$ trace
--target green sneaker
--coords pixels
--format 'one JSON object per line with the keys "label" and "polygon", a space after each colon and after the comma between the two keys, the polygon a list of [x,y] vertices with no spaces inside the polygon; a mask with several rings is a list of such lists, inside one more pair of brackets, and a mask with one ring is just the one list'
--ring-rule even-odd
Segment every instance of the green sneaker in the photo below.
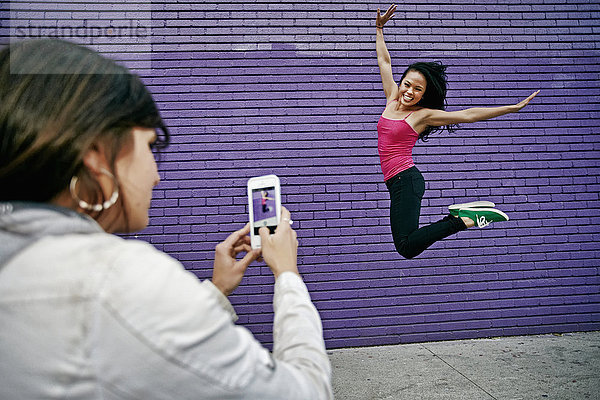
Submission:
{"label": "green sneaker", "polygon": [[458,217],[465,217],[469,218],[474,221],[476,226],[482,228],[490,224],[491,222],[508,221],[509,217],[503,212],[499,210],[492,208],[464,208],[459,210]]}
{"label": "green sneaker", "polygon": [[492,208],[496,206],[493,202],[485,201],[473,201],[473,202],[458,204],[450,205],[448,208],[451,215],[457,217],[459,214],[460,209],[469,208]]}

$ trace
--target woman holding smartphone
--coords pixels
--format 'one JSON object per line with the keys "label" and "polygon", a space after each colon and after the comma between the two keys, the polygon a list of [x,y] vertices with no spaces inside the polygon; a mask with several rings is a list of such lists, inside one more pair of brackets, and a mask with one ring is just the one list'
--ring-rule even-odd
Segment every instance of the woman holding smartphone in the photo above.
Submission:
{"label": "woman holding smartphone", "polygon": [[406,258],[413,258],[437,241],[472,226],[484,227],[495,221],[507,221],[509,216],[494,207],[493,203],[486,201],[479,201],[449,206],[450,215],[435,223],[419,228],[419,221],[421,202],[425,189],[425,183],[423,177],[412,160],[412,150],[418,139],[425,140],[429,134],[446,128],[450,132],[454,130],[452,125],[481,121],[516,112],[526,106],[539,91],[533,93],[526,99],[514,105],[498,107],[479,107],[450,112],[444,111],[447,87],[445,66],[436,62],[418,62],[411,65],[404,72],[399,84],[394,81],[390,56],[383,35],[383,27],[393,16],[396,9],[396,5],[391,5],[383,16],[377,9],[376,28],[376,47],[378,64],[387,103],[378,123],[378,148],[384,179],[390,193],[391,202],[390,221],[395,247],[399,254]]}
{"label": "woman holding smartphone", "polygon": [[[137,231],[147,227],[152,188],[160,181],[152,149],[168,144],[169,135],[149,92],[136,75],[90,49],[60,40],[37,40],[11,44],[0,52],[0,244],[0,399],[55,398],[116,399],[332,399],[330,367],[323,340],[321,322],[297,269],[297,239],[290,225],[290,213],[282,208],[281,222],[272,236],[267,228],[261,228],[262,251],[250,249],[249,225],[233,233],[216,247],[212,279],[201,282],[177,261],[143,241],[125,240],[112,233]],[[227,297],[239,284],[249,264],[261,255],[274,274],[274,352],[266,350],[246,328],[234,324],[236,315]]]}

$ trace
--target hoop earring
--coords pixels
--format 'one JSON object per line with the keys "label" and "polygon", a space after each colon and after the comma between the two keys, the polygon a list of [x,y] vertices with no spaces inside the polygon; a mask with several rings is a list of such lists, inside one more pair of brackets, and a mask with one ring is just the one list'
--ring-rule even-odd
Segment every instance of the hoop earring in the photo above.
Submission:
{"label": "hoop earring", "polygon": [[78,197],[76,187],[77,186],[78,178],[76,175],[71,178],[70,185],[70,193],[73,199],[78,202],[78,206],[83,209],[90,211],[100,212],[109,208],[115,204],[119,196],[118,183],[116,177],[110,172],[104,168],[100,168],[100,172],[101,172],[113,179],[114,185],[114,191],[109,199],[102,203],[92,205],[81,199]]}

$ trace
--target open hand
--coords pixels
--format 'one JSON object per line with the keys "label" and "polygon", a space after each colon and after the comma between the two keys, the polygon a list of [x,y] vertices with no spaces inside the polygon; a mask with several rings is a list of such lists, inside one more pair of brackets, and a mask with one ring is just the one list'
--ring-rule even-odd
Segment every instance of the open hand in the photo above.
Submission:
{"label": "open hand", "polygon": [[387,21],[388,21],[393,18],[395,10],[396,10],[396,5],[392,4],[388,9],[383,16],[381,16],[379,7],[377,10],[377,14],[376,25],[378,27],[383,27]]}
{"label": "open hand", "polygon": [[[227,296],[235,290],[241,281],[248,266],[252,262],[260,256],[260,249],[252,250],[250,243],[250,238],[248,235],[250,231],[250,224],[248,223],[245,227],[229,235],[226,240],[216,246],[212,280],[213,284],[223,293]],[[242,252],[248,253],[240,260],[237,260],[237,255]]]}
{"label": "open hand", "polygon": [[516,111],[518,111],[525,107],[540,91],[540,90],[534,92],[528,97],[515,105],[516,109]]}

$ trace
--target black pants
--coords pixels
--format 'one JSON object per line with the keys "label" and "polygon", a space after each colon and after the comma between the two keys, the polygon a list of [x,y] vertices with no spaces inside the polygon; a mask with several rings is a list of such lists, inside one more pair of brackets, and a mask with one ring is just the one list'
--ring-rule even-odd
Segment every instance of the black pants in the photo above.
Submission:
{"label": "black pants", "polygon": [[437,222],[419,229],[419,222],[421,202],[425,189],[425,181],[419,170],[414,166],[407,170],[403,171],[386,181],[391,199],[391,207],[390,214],[391,228],[395,246],[399,254],[406,258],[412,258],[418,255],[437,241],[467,228],[462,219],[449,215]]}

